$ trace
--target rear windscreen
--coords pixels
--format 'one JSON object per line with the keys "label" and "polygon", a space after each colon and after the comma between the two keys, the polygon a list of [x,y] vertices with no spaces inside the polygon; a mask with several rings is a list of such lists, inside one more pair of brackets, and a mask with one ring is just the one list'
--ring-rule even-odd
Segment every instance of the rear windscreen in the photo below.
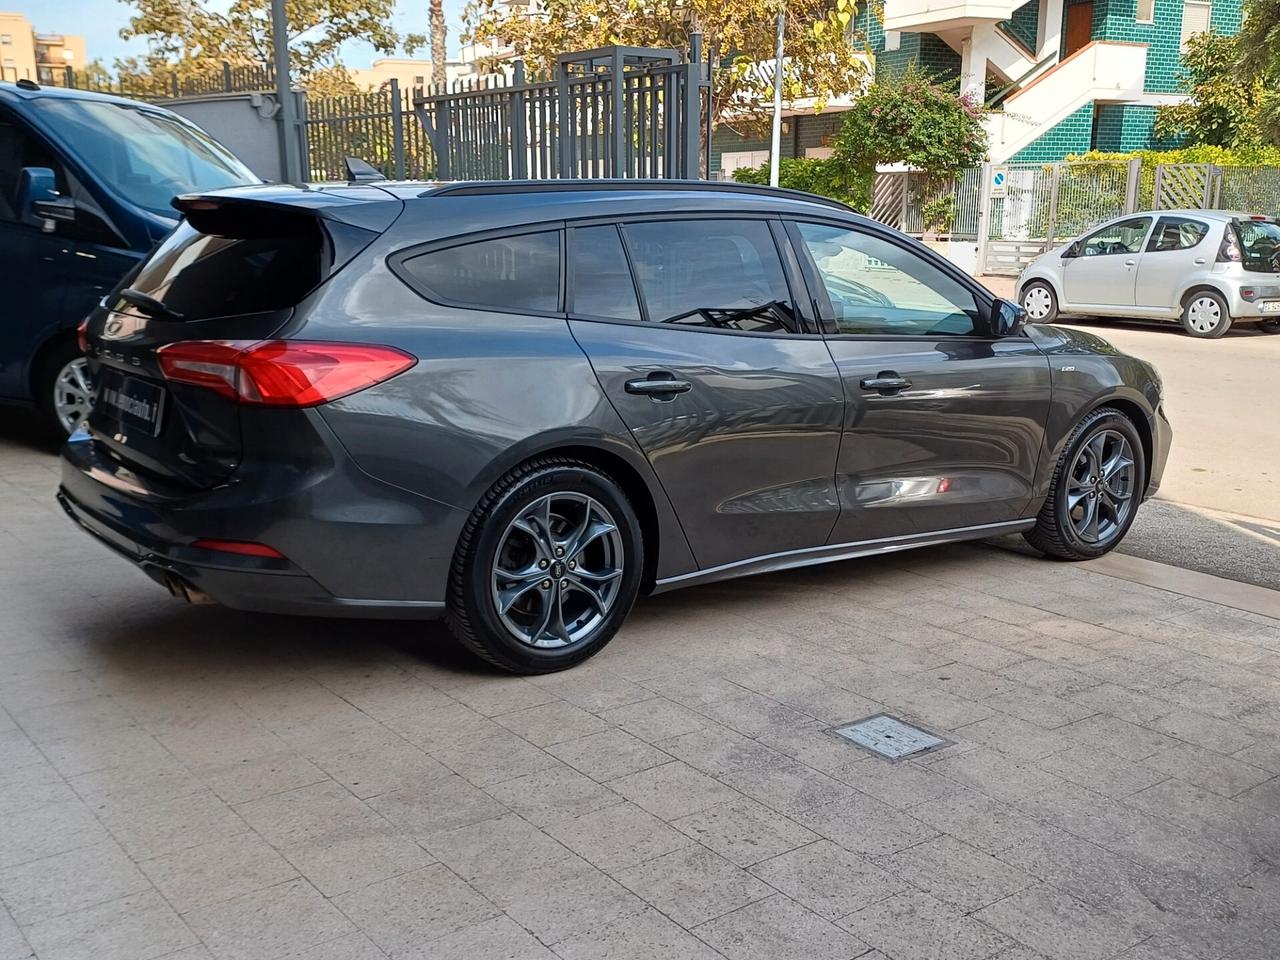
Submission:
{"label": "rear windscreen", "polygon": [[1240,241],[1243,265],[1245,269],[1265,272],[1280,272],[1280,224],[1274,221],[1248,220],[1236,221],[1236,228]]}
{"label": "rear windscreen", "polygon": [[325,232],[312,216],[278,215],[248,222],[238,217],[236,222],[183,222],[153,253],[129,287],[153,297],[187,321],[280,310],[294,306],[324,278],[332,260],[332,247]]}

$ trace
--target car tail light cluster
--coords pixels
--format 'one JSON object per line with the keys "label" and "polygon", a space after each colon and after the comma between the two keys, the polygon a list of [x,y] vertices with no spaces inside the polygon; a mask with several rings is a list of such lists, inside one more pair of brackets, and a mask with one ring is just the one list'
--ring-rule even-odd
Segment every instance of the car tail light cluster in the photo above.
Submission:
{"label": "car tail light cluster", "polygon": [[310,341],[272,340],[268,341],[180,341],[163,346],[156,352],[161,370],[167,380],[206,388],[240,404],[279,407],[308,407],[336,400],[390,379],[416,364],[413,356],[388,346]]}

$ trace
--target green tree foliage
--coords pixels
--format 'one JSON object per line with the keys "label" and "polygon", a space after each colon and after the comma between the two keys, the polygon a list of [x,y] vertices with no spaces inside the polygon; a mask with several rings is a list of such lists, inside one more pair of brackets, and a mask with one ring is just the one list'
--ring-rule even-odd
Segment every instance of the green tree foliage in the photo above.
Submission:
{"label": "green tree foliage", "polygon": [[964,170],[984,161],[989,140],[982,121],[986,111],[982,104],[939,82],[912,62],[902,74],[888,76],[872,84],[847,113],[835,143],[834,157],[849,167],[851,177],[861,182],[872,183],[877,165],[902,164],[922,172],[921,209],[927,231],[948,227],[953,213],[952,197],[955,180]]}
{"label": "green tree foliage", "polygon": [[[135,76],[175,72],[181,77],[211,72],[225,61],[235,65],[268,63],[273,59],[269,0],[234,0],[226,7],[199,0],[122,0],[137,10],[120,33],[123,39],[143,38],[149,43],[148,55],[117,62],[118,73]],[[401,38],[391,23],[395,0],[288,0],[286,6],[292,70],[303,80],[320,71],[337,66],[341,44],[357,38],[368,42],[381,53],[392,53],[402,45],[410,52],[424,41],[420,34]]]}
{"label": "green tree foliage", "polygon": [[1265,139],[1261,126],[1261,107],[1268,94],[1262,76],[1242,68],[1242,38],[1202,32],[1190,38],[1183,59],[1183,82],[1191,98],[1181,104],[1158,107],[1154,131],[1158,138],[1179,140],[1187,144],[1231,148],[1259,146]]}
{"label": "green tree foliage", "polygon": [[[836,158],[782,158],[779,171],[779,186],[786,188],[806,191],[840,200],[861,211],[867,210],[870,202],[871,178],[861,175],[846,163]],[[766,163],[757,168],[740,168],[733,173],[736,182],[766,185],[770,182],[770,164]]]}
{"label": "green tree foliage", "polygon": [[[735,129],[759,131],[771,105],[777,0],[599,0],[544,0],[533,15],[526,6],[499,0],[474,0],[466,7],[464,40],[514,51],[535,69],[549,71],[559,53],[615,45],[668,48],[687,52],[693,31],[704,34],[704,55],[721,66],[714,72],[713,122],[725,122]],[[866,79],[865,47],[848,28],[856,11],[856,0],[788,0],[786,6],[784,96],[787,101],[813,97],[820,110],[830,98],[857,90]]]}
{"label": "green tree foliage", "polygon": [[1242,74],[1253,82],[1261,82],[1261,95],[1258,101],[1258,126],[1265,141],[1272,144],[1280,144],[1280,0],[1246,0],[1244,7],[1244,19],[1238,38],[1239,63]]}

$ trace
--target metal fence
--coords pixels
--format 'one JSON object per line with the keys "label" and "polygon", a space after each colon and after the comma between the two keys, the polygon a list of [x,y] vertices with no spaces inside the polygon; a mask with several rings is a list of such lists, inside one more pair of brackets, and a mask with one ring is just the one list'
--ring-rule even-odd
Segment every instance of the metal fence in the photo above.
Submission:
{"label": "metal fence", "polygon": [[402,90],[396,80],[391,80],[387,87],[377,92],[333,97],[306,97],[301,119],[306,147],[305,168],[309,178],[318,181],[345,179],[344,159],[354,156],[365,160],[391,179],[435,179],[436,173],[435,160],[425,131],[416,120],[413,103],[414,90]]}
{"label": "metal fence", "polygon": [[559,56],[553,77],[529,78],[518,60],[510,77],[495,77],[472,90],[434,92],[415,100],[415,109],[437,159],[437,176],[444,179],[505,179],[585,177],[697,178],[703,129],[703,101],[709,86],[706,64],[701,62],[700,40],[695,33],[689,59],[684,62],[674,50],[612,47]]}
{"label": "metal fence", "polygon": [[123,74],[115,78],[107,78],[70,67],[51,71],[48,85],[102,92],[140,100],[159,100],[222,93],[262,92],[275,90],[275,72],[272,63],[234,65],[226,60],[206,71],[194,74],[170,72],[141,75]]}

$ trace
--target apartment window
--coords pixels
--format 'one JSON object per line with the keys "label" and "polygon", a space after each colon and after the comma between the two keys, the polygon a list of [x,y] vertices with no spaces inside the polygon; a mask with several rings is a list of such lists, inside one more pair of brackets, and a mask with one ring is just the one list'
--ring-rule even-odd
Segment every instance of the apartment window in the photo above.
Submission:
{"label": "apartment window", "polygon": [[1136,11],[1136,20],[1140,23],[1154,24],[1155,0],[1137,0]]}
{"label": "apartment window", "polygon": [[74,51],[69,49],[64,49],[62,52],[62,59],[66,62],[70,62],[74,61]]}
{"label": "apartment window", "polygon": [[900,50],[901,45],[901,33],[898,31],[885,31],[884,36],[884,51],[889,52]]}
{"label": "apartment window", "polygon": [[414,76],[413,81],[414,85],[420,86],[424,84],[425,80],[425,75],[420,75],[418,76]]}
{"label": "apartment window", "polygon": [[1184,0],[1181,35],[1181,50],[1185,52],[1188,41],[1192,36],[1209,31],[1211,23],[1211,15],[1212,7],[1211,3],[1200,0]]}
{"label": "apartment window", "polygon": [[3,61],[3,66],[11,68],[16,66],[15,60],[11,58],[5,58]]}
{"label": "apartment window", "polygon": [[0,34],[0,45],[12,45],[12,35],[8,34]]}

